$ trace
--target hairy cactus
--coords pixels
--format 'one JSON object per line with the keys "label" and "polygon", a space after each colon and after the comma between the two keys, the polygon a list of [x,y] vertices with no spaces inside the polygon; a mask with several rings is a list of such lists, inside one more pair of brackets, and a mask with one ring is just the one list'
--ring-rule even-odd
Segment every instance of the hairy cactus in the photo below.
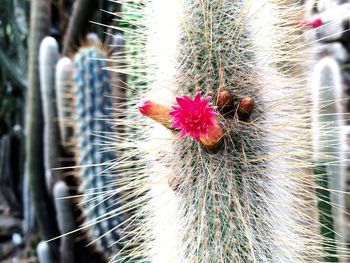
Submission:
{"label": "hairy cactus", "polygon": [[41,95],[44,119],[44,154],[45,166],[46,182],[51,193],[54,183],[60,179],[61,173],[59,170],[52,170],[61,166],[59,159],[62,155],[60,150],[57,107],[56,106],[55,77],[55,69],[58,58],[58,42],[52,37],[45,37],[41,43],[39,53],[39,67]]}
{"label": "hairy cactus", "polygon": [[[317,176],[317,180],[320,186],[318,190],[319,200],[318,206],[320,210],[319,219],[321,224],[321,233],[329,239],[326,244],[325,248],[330,253],[325,258],[325,262],[339,262],[339,256],[337,256],[336,240],[340,246],[344,241],[344,237],[340,236],[344,231],[345,224],[344,211],[342,210],[345,206],[344,194],[346,177],[345,162],[345,155],[342,150],[346,142],[346,135],[343,130],[344,126],[344,121],[341,114],[340,106],[342,90],[341,85],[341,79],[339,66],[333,58],[326,57],[316,64],[313,82],[314,112],[313,120],[314,140],[314,159],[316,163],[315,171]],[[343,255],[342,247],[338,247],[338,254]],[[337,204],[333,208],[332,204]]]}
{"label": "hairy cactus", "polygon": [[62,57],[58,62],[56,68],[55,79],[56,95],[58,116],[59,122],[59,126],[61,142],[65,150],[72,146],[73,136],[72,112],[73,98],[72,84],[73,80],[73,63],[71,59],[67,57]]}
{"label": "hairy cactus", "polygon": [[87,221],[85,226],[91,226],[93,230],[93,236],[101,247],[106,251],[115,251],[122,248],[117,241],[121,238],[122,223],[126,217],[119,211],[120,203],[117,185],[114,183],[116,175],[114,169],[110,166],[116,157],[110,146],[106,141],[112,131],[111,124],[107,121],[112,105],[112,98],[109,96],[112,92],[109,72],[102,69],[107,66],[105,52],[95,47],[80,48],[74,59],[74,77],[75,85],[74,89],[75,97],[76,125],[77,147],[77,164],[81,166],[80,171],[81,186],[83,194],[84,208],[86,212]]}
{"label": "hairy cactus", "polygon": [[[308,59],[302,25],[297,23],[303,16],[303,7],[293,1],[238,0],[172,1],[150,0],[146,1],[117,1],[123,4],[122,23],[128,22],[130,26],[125,31],[125,55],[128,77],[129,96],[127,118],[120,121],[116,118],[116,123],[127,125],[128,129],[124,136],[118,137],[118,146],[125,150],[116,165],[128,174],[118,182],[136,200],[125,205],[124,209],[138,208],[132,216],[132,221],[136,226],[132,241],[137,246],[130,254],[139,262],[321,262],[332,253],[333,245],[328,236],[321,236],[316,202],[323,199],[316,194],[317,184],[313,173],[311,116],[312,112],[311,90],[306,81],[304,61]],[[141,98],[146,98],[139,106],[140,112],[154,120],[143,118],[135,106]],[[112,259],[117,262],[123,262],[123,254],[119,253]]]}

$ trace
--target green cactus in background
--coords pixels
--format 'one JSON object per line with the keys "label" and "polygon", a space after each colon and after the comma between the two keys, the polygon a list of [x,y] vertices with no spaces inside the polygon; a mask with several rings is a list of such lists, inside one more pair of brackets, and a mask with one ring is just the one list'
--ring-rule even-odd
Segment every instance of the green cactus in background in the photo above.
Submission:
{"label": "green cactus in background", "polygon": [[[304,39],[296,22],[303,17],[303,7],[293,1],[242,0],[169,1],[150,0],[146,1],[121,1],[124,10],[120,22],[120,30],[124,31],[125,41],[125,58],[128,67],[119,71],[128,73],[128,102],[127,119],[119,121],[116,115],[115,123],[127,125],[127,135],[119,137],[116,147],[124,150],[115,166],[123,169],[127,175],[118,181],[126,189],[126,199],[132,196],[136,200],[125,205],[124,209],[135,208],[132,222],[136,225],[132,241],[137,246],[131,253],[136,262],[318,262],[331,255],[332,239],[321,235],[317,229],[322,224],[313,219],[318,216],[316,203],[323,200],[313,191],[317,187],[313,170],[315,166],[312,160],[311,90],[307,84],[305,73],[305,60],[309,58]],[[192,98],[200,92],[203,97],[212,96],[212,104],[216,106],[216,121],[222,132],[213,145],[206,144],[211,135],[203,133],[197,141],[191,138],[179,138],[178,130],[166,127],[173,117],[169,115],[172,104],[178,110],[191,100],[187,97],[180,97],[175,101],[176,96],[187,95]],[[148,120],[138,114],[135,106],[141,98],[147,98],[147,103],[141,104],[139,111],[164,125]],[[118,254],[111,261],[123,262],[122,255]]]}
{"label": "green cactus in background", "polygon": [[[315,172],[317,181],[319,185],[317,192],[319,199],[318,205],[319,209],[319,220],[321,224],[321,232],[325,237],[325,248],[328,253],[323,260],[326,262],[339,262],[342,254],[344,253],[342,245],[345,239],[335,233],[344,233],[345,220],[342,208],[345,207],[344,194],[346,177],[345,164],[345,156],[342,150],[347,141],[343,130],[344,124],[339,106],[342,92],[340,71],[339,66],[335,60],[328,57],[319,61],[315,68],[313,84],[314,110],[314,159],[316,163]],[[338,242],[338,254],[337,251],[337,240]],[[337,204],[333,208],[332,204]]]}
{"label": "green cactus in background", "polygon": [[58,43],[53,37],[45,37],[41,43],[39,53],[39,67],[41,95],[44,119],[44,154],[45,166],[46,182],[48,186],[48,190],[51,192],[54,184],[62,178],[62,172],[58,170],[53,169],[58,168],[62,165],[59,160],[62,156],[59,140],[58,117],[56,102],[55,79],[55,69],[59,54],[58,53]]}
{"label": "green cactus in background", "polygon": [[118,185],[114,182],[119,173],[111,166],[116,157],[111,147],[111,142],[107,142],[106,138],[110,137],[112,130],[112,125],[108,120],[112,105],[112,99],[109,95],[112,93],[112,89],[109,72],[103,69],[107,66],[106,57],[106,52],[95,47],[86,47],[79,49],[74,59],[75,102],[77,153],[77,164],[81,166],[79,174],[81,181],[81,189],[83,193],[84,209],[86,213],[87,221],[85,226],[91,226],[93,237],[104,251],[114,252],[123,248],[122,244],[126,240],[118,242],[123,235],[124,223],[126,217],[120,210],[121,202],[118,191]]}
{"label": "green cactus in background", "polygon": [[[30,191],[41,236],[45,241],[58,236],[57,224],[56,224],[53,205],[48,196],[46,189],[44,165],[43,146],[43,121],[40,89],[38,64],[40,42],[47,35],[50,24],[50,13],[51,3],[45,0],[33,0],[31,3],[30,26],[29,51],[28,74],[28,100],[26,126],[26,174],[29,178]],[[55,241],[49,243],[50,248],[54,255],[58,255],[58,245]]]}

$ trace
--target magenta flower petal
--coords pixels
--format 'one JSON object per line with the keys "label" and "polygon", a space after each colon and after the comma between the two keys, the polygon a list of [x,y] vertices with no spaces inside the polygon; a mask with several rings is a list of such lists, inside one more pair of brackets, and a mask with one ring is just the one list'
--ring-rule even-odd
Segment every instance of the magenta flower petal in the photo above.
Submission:
{"label": "magenta flower petal", "polygon": [[218,127],[216,119],[217,114],[214,107],[208,105],[211,98],[210,96],[203,98],[201,97],[201,93],[197,93],[193,99],[187,96],[179,97],[176,98],[178,105],[172,106],[172,110],[169,114],[173,117],[172,120],[172,128],[177,128],[181,130],[180,137],[184,137],[186,135],[190,136],[198,141],[202,135],[207,136],[209,127]]}

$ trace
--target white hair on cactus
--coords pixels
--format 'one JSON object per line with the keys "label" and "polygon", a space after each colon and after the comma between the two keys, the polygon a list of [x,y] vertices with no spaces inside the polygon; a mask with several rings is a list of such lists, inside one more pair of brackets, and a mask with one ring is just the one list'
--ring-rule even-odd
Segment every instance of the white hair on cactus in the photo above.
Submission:
{"label": "white hair on cactus", "polygon": [[[135,214],[131,217],[136,226],[133,234],[136,247],[132,252],[134,259],[142,257],[139,262],[151,261],[157,263],[206,262],[321,262],[325,254],[322,245],[325,241],[318,232],[317,211],[312,159],[311,92],[304,73],[308,53],[303,35],[295,22],[302,16],[302,9],[296,1],[241,0],[233,1],[142,0],[134,2],[135,6],[129,1],[120,1],[128,10],[123,13],[127,18],[133,11],[137,19],[131,20],[131,28],[124,29],[128,50],[136,50],[142,54],[137,56],[127,51],[125,57],[129,67],[125,70],[133,77],[137,71],[139,80],[132,79],[127,83],[133,95],[129,100],[129,118],[122,121],[130,128],[130,133],[118,140],[119,146],[125,151],[116,166],[128,166],[127,162],[132,156],[138,158],[126,168],[129,178],[123,177],[123,187],[128,188],[129,179],[132,191],[127,191],[135,200],[124,208],[136,207]],[[189,138],[180,139],[177,133],[136,113],[135,106],[142,96],[170,107],[175,101],[176,96],[187,95],[191,97],[199,91],[205,96],[213,95],[213,105],[220,87],[224,87],[238,98],[247,96],[255,98],[256,106],[249,121],[239,120],[236,115],[228,117],[220,113],[218,118],[225,134],[222,147],[214,154],[210,154],[197,142]],[[132,49],[132,45],[140,45],[139,49]],[[119,260],[117,254],[113,260]]]}

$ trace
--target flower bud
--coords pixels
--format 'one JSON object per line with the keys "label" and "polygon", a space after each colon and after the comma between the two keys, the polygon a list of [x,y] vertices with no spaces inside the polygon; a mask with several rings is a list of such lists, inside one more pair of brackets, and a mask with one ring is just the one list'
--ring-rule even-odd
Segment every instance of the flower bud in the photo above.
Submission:
{"label": "flower bud", "polygon": [[254,99],[250,97],[244,97],[239,101],[237,113],[240,120],[245,120],[249,119],[250,116],[254,109]]}
{"label": "flower bud", "polygon": [[308,27],[317,28],[323,25],[323,22],[321,18],[315,18],[311,19],[303,19],[296,22],[296,25],[302,27]]}
{"label": "flower bud", "polygon": [[233,95],[230,91],[226,90],[220,90],[217,95],[217,101],[216,103],[219,109],[228,108],[233,106],[233,100],[234,96]]}
{"label": "flower bud", "polygon": [[172,116],[168,115],[171,110],[171,109],[163,105],[154,102],[150,100],[142,99],[139,104],[138,107],[139,111],[145,116],[148,117],[161,124],[168,128],[170,128],[172,120]]}

